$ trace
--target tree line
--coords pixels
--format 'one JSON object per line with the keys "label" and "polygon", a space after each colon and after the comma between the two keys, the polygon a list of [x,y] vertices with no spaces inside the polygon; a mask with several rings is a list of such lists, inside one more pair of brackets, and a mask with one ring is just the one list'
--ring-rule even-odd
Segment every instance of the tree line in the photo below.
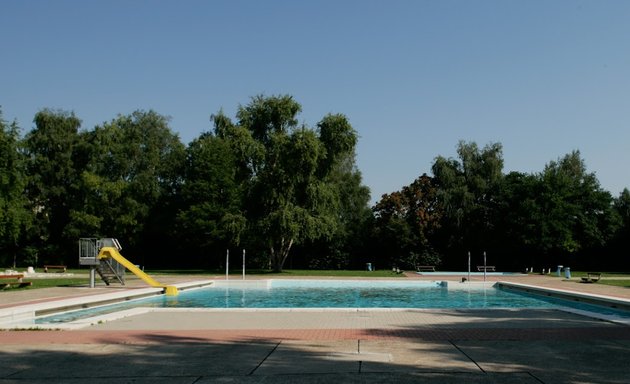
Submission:
{"label": "tree line", "polygon": [[400,191],[384,195],[374,208],[374,232],[379,239],[382,253],[391,248],[398,251],[389,262],[407,267],[414,265],[441,265],[449,269],[466,270],[469,251],[475,265],[482,265],[484,251],[488,256],[490,264],[498,266],[503,270],[520,271],[533,268],[539,271],[560,265],[599,270],[612,269],[628,269],[630,265],[630,192],[625,188],[616,199],[601,187],[594,173],[588,172],[579,151],[574,151],[546,165],[541,173],[530,174],[518,172],[503,173],[502,144],[492,143],[480,148],[475,143],[459,142],[456,158],[436,157],[431,169],[433,176],[424,174]]}
{"label": "tree line", "polygon": [[9,123],[0,117],[0,266],[22,266],[52,264],[77,265],[77,240],[82,237],[116,237],[123,243],[123,253],[138,264],[154,268],[223,268],[226,249],[247,249],[248,266],[280,271],[284,268],[363,268],[368,261],[380,268],[412,269],[419,265],[435,265],[444,269],[465,270],[467,251],[477,259],[486,251],[490,262],[505,270],[549,267],[561,263],[590,268],[627,268],[630,245],[630,192],[626,189],[617,198],[601,188],[594,174],[588,172],[577,150],[547,164],[540,174],[503,173],[502,146],[494,142],[480,149],[476,143],[459,142],[456,158],[436,157],[429,175],[423,174],[406,187],[383,196],[374,207],[369,207],[370,193],[355,162],[358,133],[343,114],[327,114],[312,128],[297,120],[303,107],[289,95],[257,96],[238,107],[233,119],[220,110],[210,117],[211,128],[185,146],[170,128],[168,118],[153,111],[138,111],[117,117],[89,130],[82,129],[80,119],[71,112],[45,109],[34,115],[34,128],[22,136],[16,122]]}

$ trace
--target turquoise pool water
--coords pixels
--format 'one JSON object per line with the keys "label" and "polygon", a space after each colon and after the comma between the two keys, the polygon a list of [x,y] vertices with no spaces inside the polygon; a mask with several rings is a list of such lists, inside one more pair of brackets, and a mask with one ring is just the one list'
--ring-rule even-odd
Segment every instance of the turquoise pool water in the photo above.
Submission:
{"label": "turquoise pool water", "polygon": [[323,280],[268,280],[248,283],[231,282],[229,285],[218,281],[214,287],[185,291],[174,297],[164,295],[117,304],[48,316],[37,319],[36,323],[53,323],[66,322],[136,307],[185,308],[449,308],[453,309],[514,308],[556,308],[563,306],[605,313],[607,309],[591,305],[571,302],[564,300],[488,287],[463,286],[453,282],[458,288],[449,288],[447,283],[438,282]]}

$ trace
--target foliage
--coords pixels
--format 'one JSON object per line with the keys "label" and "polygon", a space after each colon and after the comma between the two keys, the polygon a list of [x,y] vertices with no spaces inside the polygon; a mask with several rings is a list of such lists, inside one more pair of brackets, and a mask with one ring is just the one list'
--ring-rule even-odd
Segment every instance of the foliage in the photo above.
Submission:
{"label": "foliage", "polygon": [[620,217],[622,229],[625,232],[630,235],[630,192],[627,187],[623,189],[618,198],[614,202],[614,208]]}
{"label": "foliage", "polygon": [[383,196],[373,209],[375,217],[374,230],[374,237],[379,239],[380,252],[385,255],[389,255],[386,262],[396,266],[415,269],[419,265],[426,265],[425,262],[435,265],[440,263],[440,258],[432,248],[432,244],[443,214],[442,209],[438,202],[438,191],[432,178],[424,174],[398,192]]}
{"label": "foliage", "polygon": [[600,247],[604,245],[612,232],[613,225],[611,221],[612,199],[609,193],[601,189],[594,173],[588,173],[578,150],[574,151],[560,159],[549,163],[545,168],[541,176],[541,190],[538,201],[538,210],[540,230],[541,234],[538,246],[543,252],[556,251],[566,255],[570,255],[582,250],[594,247]]}
{"label": "foliage", "polygon": [[242,187],[237,183],[237,159],[228,141],[216,136],[206,133],[189,144],[187,152],[184,178],[185,182],[181,190],[181,205],[177,215],[176,223],[178,238],[186,244],[192,243],[203,249],[214,250],[221,250],[234,246],[239,246],[241,237],[246,225],[246,220],[241,210]]}
{"label": "foliage", "polygon": [[124,238],[124,243],[132,252],[155,245],[153,239],[161,239],[162,243],[172,230],[162,224],[154,225],[161,222],[173,222],[175,213],[172,203],[179,191],[182,180],[182,171],[186,148],[168,126],[168,118],[151,111],[136,111],[129,115],[121,115],[81,136],[87,164],[80,176],[81,205],[71,212],[72,224],[70,228],[73,238],[97,236]]}
{"label": "foliage", "polygon": [[69,257],[68,250],[73,249],[76,239],[67,231],[75,204],[79,203],[77,193],[79,178],[84,165],[78,155],[79,131],[81,121],[72,113],[44,109],[36,114],[34,120],[36,127],[26,135],[23,143],[27,164],[28,182],[26,190],[30,210],[35,213],[33,229],[30,234],[30,243],[39,249],[41,254],[39,258],[42,261],[57,259],[63,262]]}
{"label": "foliage", "polygon": [[539,203],[542,185],[540,178],[536,175],[517,172],[511,172],[505,176],[498,192],[498,213],[496,217],[496,227],[501,230],[496,231],[496,245],[503,253],[512,256],[503,262],[512,269],[520,270],[524,264],[531,266],[545,265],[544,252],[540,247],[540,224]]}
{"label": "foliage", "polygon": [[609,262],[609,266],[612,267],[626,270],[630,270],[630,258],[627,256],[630,249],[630,192],[626,187],[618,197],[613,200],[613,211],[617,226],[613,233],[613,236],[605,248],[608,254],[617,255],[617,257]]}
{"label": "foliage", "polygon": [[460,141],[457,150],[459,160],[440,156],[435,159],[432,169],[436,186],[438,190],[438,198],[440,206],[444,213],[441,222],[441,239],[438,247],[451,254],[463,255],[468,251],[478,254],[492,246],[495,240],[495,219],[497,215],[497,196],[503,177],[502,170],[503,166],[502,147],[500,143],[491,143],[480,149],[475,142],[469,143]]}
{"label": "foliage", "polygon": [[222,267],[226,249],[247,249],[249,265],[282,271],[288,259],[290,268],[363,268],[367,261],[381,267],[411,269],[421,264],[461,269],[468,250],[477,258],[486,251],[490,262],[501,269],[548,268],[556,263],[592,269],[630,267],[630,194],[626,188],[616,199],[601,188],[595,174],[588,171],[578,150],[548,163],[540,173],[503,172],[502,144],[491,143],[481,148],[474,142],[458,142],[456,158],[435,157],[431,176],[424,174],[400,190],[385,194],[371,210],[368,204],[370,197],[355,160],[358,134],[343,114],[327,114],[313,128],[299,122],[302,106],[289,95],[257,96],[238,108],[233,121],[221,111],[211,115],[212,131],[202,133],[185,147],[170,128],[168,118],[153,111],[134,111],[88,130],[81,130],[81,121],[71,112],[43,109],[34,116],[35,127],[20,140],[17,124],[0,120],[0,262],[7,264],[73,263],[76,258],[76,239],[84,236],[117,236],[125,246],[125,253],[144,265],[157,268],[174,262],[160,255],[177,254],[177,267]]}
{"label": "foliage", "polygon": [[32,216],[27,208],[27,200],[24,195],[24,189],[27,182],[24,165],[24,159],[19,149],[19,141],[18,128],[16,123],[7,124],[3,119],[0,110],[0,264],[8,264],[10,261],[15,268],[18,251],[18,244],[32,220]]}
{"label": "foliage", "polygon": [[318,125],[319,133],[303,125],[298,127],[297,115],[302,107],[289,96],[255,96],[247,106],[240,106],[236,115],[238,122],[234,125],[220,113],[214,117],[217,135],[228,138],[233,148],[238,148],[237,157],[242,168],[239,175],[249,178],[242,180],[246,187],[244,205],[250,225],[250,241],[256,244],[263,245],[268,249],[271,267],[276,271],[281,271],[293,246],[304,242],[333,237],[341,224],[337,214],[340,204],[340,194],[335,188],[332,172],[342,159],[353,157],[357,134],[343,115],[327,115]]}

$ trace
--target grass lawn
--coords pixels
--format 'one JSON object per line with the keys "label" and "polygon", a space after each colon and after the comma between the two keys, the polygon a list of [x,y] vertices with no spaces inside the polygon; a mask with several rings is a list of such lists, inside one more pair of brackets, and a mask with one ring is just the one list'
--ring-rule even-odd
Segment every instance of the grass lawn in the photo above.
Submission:
{"label": "grass lawn", "polygon": [[[360,270],[285,270],[279,274],[268,270],[253,270],[246,270],[246,275],[253,275],[278,278],[287,277],[341,277],[388,278],[403,277],[404,275],[387,270],[368,271]],[[68,277],[26,278],[23,280],[33,282],[32,286],[19,288],[9,288],[4,290],[0,290],[0,294],[4,291],[23,290],[54,287],[62,287],[77,286],[89,284],[89,271],[86,269],[70,269],[66,272],[76,274],[72,277]],[[170,270],[147,270],[148,275],[216,275],[223,276],[226,272],[222,270],[180,269],[174,269]],[[232,270],[229,275],[236,278],[241,276],[242,270]],[[128,273],[129,278],[135,278],[132,274]],[[54,275],[53,272],[48,275]]]}
{"label": "grass lawn", "polygon": [[[53,287],[64,287],[89,284],[89,269],[80,269],[68,269],[66,273],[71,273],[75,276],[66,276],[59,273],[60,276],[56,276],[57,272],[56,271],[46,274],[46,278],[34,278],[24,277],[24,282],[32,282],[32,285],[28,287],[16,288],[15,287],[2,290],[0,290],[0,294],[4,291],[24,290],[33,289]],[[35,268],[36,272],[43,273],[43,268]],[[26,268],[18,268],[18,271],[22,272],[26,270]],[[4,269],[10,269],[9,267]]]}
{"label": "grass lawn", "polygon": [[[592,273],[601,273],[602,277],[613,277],[630,278],[630,273],[626,272],[611,272],[589,271],[571,271],[572,278],[573,277],[586,277],[589,272]],[[563,271],[562,276],[564,276],[564,272]]]}
{"label": "grass lawn", "polygon": [[267,274],[278,277],[305,276],[330,277],[363,277],[367,278],[372,277],[400,277],[405,275],[395,273],[390,270],[378,270],[374,271],[358,270],[285,270],[281,273],[274,273],[266,271]]}
{"label": "grass lawn", "polygon": [[[246,275],[262,275],[266,277],[354,277],[403,277],[404,275],[387,270],[366,271],[364,270],[285,270],[279,274],[269,270],[253,269],[246,269]],[[176,274],[187,275],[225,275],[225,270],[184,270],[186,269],[179,270],[176,269],[172,270],[146,270],[145,272],[149,274],[162,275]],[[242,270],[231,270],[229,274],[237,277],[242,275]]]}
{"label": "grass lawn", "polygon": [[[630,273],[624,272],[593,272],[596,273],[601,273],[601,278],[596,284],[600,284],[630,288]],[[586,277],[589,272],[583,271],[571,271],[572,278],[579,278]],[[565,275],[563,273],[562,277]]]}
{"label": "grass lawn", "polygon": [[630,288],[630,279],[618,279],[620,280],[614,279],[602,279],[597,282],[597,284],[602,284],[621,287]]}
{"label": "grass lawn", "polygon": [[32,282],[31,286],[19,288],[8,288],[0,291],[1,296],[1,292],[5,292],[17,290],[26,290],[43,288],[56,287],[64,287],[77,286],[89,284],[89,279],[82,276],[77,278],[70,277],[48,278],[24,278],[24,282]]}

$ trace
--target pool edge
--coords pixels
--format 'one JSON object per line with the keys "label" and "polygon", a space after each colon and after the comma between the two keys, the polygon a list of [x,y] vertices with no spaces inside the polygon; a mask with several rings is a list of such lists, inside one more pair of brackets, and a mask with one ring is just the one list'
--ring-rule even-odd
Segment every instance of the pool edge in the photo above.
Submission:
{"label": "pool edge", "polygon": [[[59,329],[66,328],[58,325],[40,324],[34,324],[35,317],[56,313],[100,306],[150,297],[164,294],[164,288],[135,288],[122,291],[105,293],[101,293],[93,295],[69,298],[42,303],[19,305],[0,309],[0,330],[23,329]],[[203,280],[174,284],[181,291],[199,288],[214,284],[214,280]]]}
{"label": "pool edge", "polygon": [[[630,300],[617,297],[588,293],[579,292],[568,290],[544,287],[512,282],[500,281],[495,284],[497,288],[522,292],[530,294],[562,299],[571,302],[584,303],[613,309],[619,311],[630,312]],[[602,320],[608,321],[623,325],[630,326],[630,318],[620,317],[566,307],[565,311]]]}

